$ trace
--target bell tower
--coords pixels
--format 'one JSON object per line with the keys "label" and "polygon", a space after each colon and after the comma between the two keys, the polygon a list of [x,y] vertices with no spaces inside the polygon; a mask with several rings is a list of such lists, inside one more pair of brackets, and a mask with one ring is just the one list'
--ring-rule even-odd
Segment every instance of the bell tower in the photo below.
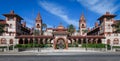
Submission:
{"label": "bell tower", "polygon": [[43,34],[42,33],[42,19],[40,15],[40,14],[39,12],[36,18],[35,29],[35,30],[39,31],[39,35]]}
{"label": "bell tower", "polygon": [[80,35],[85,35],[86,31],[86,22],[83,12],[82,14],[79,21],[79,29]]}
{"label": "bell tower", "polygon": [[116,15],[112,14],[109,13],[111,12],[105,12],[107,13],[103,15],[99,18],[98,19],[100,22],[100,34],[103,35],[111,34],[113,31],[112,24],[113,24],[115,20],[114,21],[114,17],[116,17]]}

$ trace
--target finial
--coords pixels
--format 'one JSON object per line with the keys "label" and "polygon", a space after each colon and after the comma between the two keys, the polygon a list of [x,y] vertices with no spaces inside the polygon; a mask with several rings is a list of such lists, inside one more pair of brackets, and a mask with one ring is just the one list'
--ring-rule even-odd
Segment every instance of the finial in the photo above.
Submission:
{"label": "finial", "polygon": [[10,14],[14,14],[14,11],[12,10],[11,9]]}

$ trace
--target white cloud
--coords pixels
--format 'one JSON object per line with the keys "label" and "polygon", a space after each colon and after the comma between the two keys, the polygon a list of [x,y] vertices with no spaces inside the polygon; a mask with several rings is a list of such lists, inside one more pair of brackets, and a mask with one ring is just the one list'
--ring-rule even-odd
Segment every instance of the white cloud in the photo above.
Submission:
{"label": "white cloud", "polygon": [[39,4],[39,5],[47,11],[50,12],[50,13],[55,15],[59,17],[65,21],[65,22],[69,24],[73,24],[74,26],[78,27],[78,22],[69,18],[64,8],[57,4],[44,1],[40,1]]}
{"label": "white cloud", "polygon": [[77,2],[78,2],[90,10],[99,14],[104,14],[106,11],[110,11],[108,12],[114,13],[118,10],[120,6],[115,4],[116,1],[114,0],[77,0]]}

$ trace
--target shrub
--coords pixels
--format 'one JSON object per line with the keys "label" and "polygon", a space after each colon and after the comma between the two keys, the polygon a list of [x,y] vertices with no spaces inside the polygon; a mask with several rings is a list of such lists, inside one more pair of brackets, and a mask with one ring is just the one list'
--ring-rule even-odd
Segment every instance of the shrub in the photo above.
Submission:
{"label": "shrub", "polygon": [[93,48],[105,48],[106,45],[104,44],[82,44],[82,47]]}
{"label": "shrub", "polygon": [[72,43],[74,44],[68,44],[68,47],[78,47],[78,44],[76,43]]}

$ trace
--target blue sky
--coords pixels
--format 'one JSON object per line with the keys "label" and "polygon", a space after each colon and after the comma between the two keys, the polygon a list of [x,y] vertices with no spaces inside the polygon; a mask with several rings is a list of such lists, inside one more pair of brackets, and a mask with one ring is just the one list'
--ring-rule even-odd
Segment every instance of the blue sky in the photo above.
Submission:
{"label": "blue sky", "polygon": [[120,0],[0,0],[0,19],[4,19],[5,17],[1,15],[7,13],[11,12],[10,11],[10,10],[14,10],[16,14],[20,15],[20,16],[25,19],[22,21],[26,21],[27,22],[27,26],[32,27],[34,27],[35,23],[35,19],[39,11],[42,18],[44,24],[45,23],[46,23],[48,27],[57,27],[61,22],[66,28],[69,24],[73,24],[78,30],[79,22],[78,24],[81,15],[82,13],[83,12],[86,19],[87,25],[87,27],[93,27],[95,22],[97,21],[97,17],[98,18],[107,11],[111,12],[113,14],[119,15],[114,19],[120,19],[120,7],[119,3],[120,5]]}

